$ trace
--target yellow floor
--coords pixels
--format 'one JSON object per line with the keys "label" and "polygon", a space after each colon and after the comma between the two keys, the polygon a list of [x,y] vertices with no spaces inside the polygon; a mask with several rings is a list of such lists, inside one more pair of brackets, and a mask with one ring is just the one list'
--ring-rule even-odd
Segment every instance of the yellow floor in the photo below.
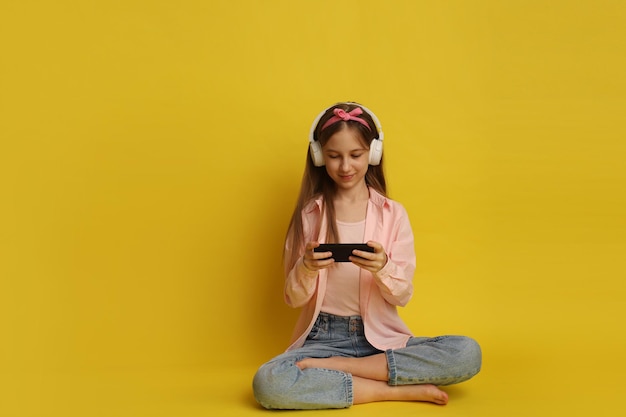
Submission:
{"label": "yellow floor", "polygon": [[[620,416],[626,411],[622,378],[625,368],[622,358],[615,365],[611,359],[621,352],[614,351],[586,362],[584,349],[571,348],[562,353],[555,349],[543,351],[529,346],[487,346],[483,371],[471,381],[444,389],[450,394],[450,403],[444,407],[421,403],[380,403],[356,406],[346,410],[305,412],[306,416],[337,414],[360,416],[398,415],[443,416]],[[173,417],[194,416],[258,416],[272,414],[255,404],[250,387],[255,367],[245,367],[228,371],[224,369],[187,371],[180,370],[124,371],[104,373],[66,374],[3,374],[3,398],[0,407],[0,415],[4,417],[56,416],[117,416],[169,416]],[[290,415],[301,412],[286,411],[279,415]]]}

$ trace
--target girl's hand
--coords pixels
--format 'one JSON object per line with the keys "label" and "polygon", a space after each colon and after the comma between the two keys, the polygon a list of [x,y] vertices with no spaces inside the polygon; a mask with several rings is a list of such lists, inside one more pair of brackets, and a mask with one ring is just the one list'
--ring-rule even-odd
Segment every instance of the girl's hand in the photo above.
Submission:
{"label": "girl's hand", "polygon": [[334,263],[334,260],[331,258],[332,254],[331,252],[314,252],[314,249],[319,246],[319,242],[308,242],[306,245],[303,260],[304,267],[310,271],[318,271],[328,267]]}
{"label": "girl's hand", "polygon": [[354,264],[373,273],[379,272],[387,263],[387,255],[382,244],[374,241],[370,241],[366,244],[374,249],[373,253],[365,251],[355,250],[353,252],[353,256],[349,257],[350,261]]}

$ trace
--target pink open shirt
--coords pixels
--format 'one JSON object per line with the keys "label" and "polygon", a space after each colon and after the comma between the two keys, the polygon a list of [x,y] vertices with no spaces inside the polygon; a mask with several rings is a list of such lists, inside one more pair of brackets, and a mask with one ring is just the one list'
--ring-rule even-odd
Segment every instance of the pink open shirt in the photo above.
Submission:
{"label": "pink open shirt", "polygon": [[[360,281],[360,307],[367,339],[375,347],[382,350],[404,347],[412,334],[397,313],[397,306],[405,306],[411,298],[413,290],[412,279],[416,264],[413,235],[407,213],[402,205],[381,195],[370,187],[370,198],[368,202],[365,228],[364,241],[374,240],[382,244],[388,254],[388,262],[376,275],[362,269]],[[320,311],[326,288],[328,270],[316,272],[308,271],[303,264],[304,246],[299,249],[299,258],[295,265],[285,265],[286,280],[284,293],[286,303],[293,308],[303,307],[293,333],[291,344],[287,350],[291,350],[302,346]],[[305,242],[313,241],[326,242],[326,219],[321,210],[323,200],[317,199],[308,204],[302,212],[303,219]],[[285,259],[291,259],[289,238],[286,243]],[[319,236],[314,236],[316,230],[320,230]]]}

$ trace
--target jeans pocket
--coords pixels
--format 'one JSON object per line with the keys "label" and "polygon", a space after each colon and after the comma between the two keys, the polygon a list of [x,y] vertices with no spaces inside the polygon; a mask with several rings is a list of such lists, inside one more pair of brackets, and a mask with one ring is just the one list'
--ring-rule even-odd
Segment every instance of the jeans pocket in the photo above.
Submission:
{"label": "jeans pocket", "polygon": [[312,328],[307,337],[307,340],[323,340],[328,338],[328,327],[329,325],[328,320],[323,319],[325,318],[318,317],[314,323]]}

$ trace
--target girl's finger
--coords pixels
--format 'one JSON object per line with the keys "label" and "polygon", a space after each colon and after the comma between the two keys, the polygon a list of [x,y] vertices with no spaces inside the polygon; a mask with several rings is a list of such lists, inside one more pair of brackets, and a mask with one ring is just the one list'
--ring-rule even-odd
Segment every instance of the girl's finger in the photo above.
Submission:
{"label": "girl's finger", "polygon": [[356,249],[353,251],[353,255],[359,257],[363,259],[372,260],[376,259],[377,254],[374,252],[375,253],[365,251],[357,250]]}
{"label": "girl's finger", "polygon": [[319,260],[324,260],[332,257],[332,252],[313,252],[314,259]]}

